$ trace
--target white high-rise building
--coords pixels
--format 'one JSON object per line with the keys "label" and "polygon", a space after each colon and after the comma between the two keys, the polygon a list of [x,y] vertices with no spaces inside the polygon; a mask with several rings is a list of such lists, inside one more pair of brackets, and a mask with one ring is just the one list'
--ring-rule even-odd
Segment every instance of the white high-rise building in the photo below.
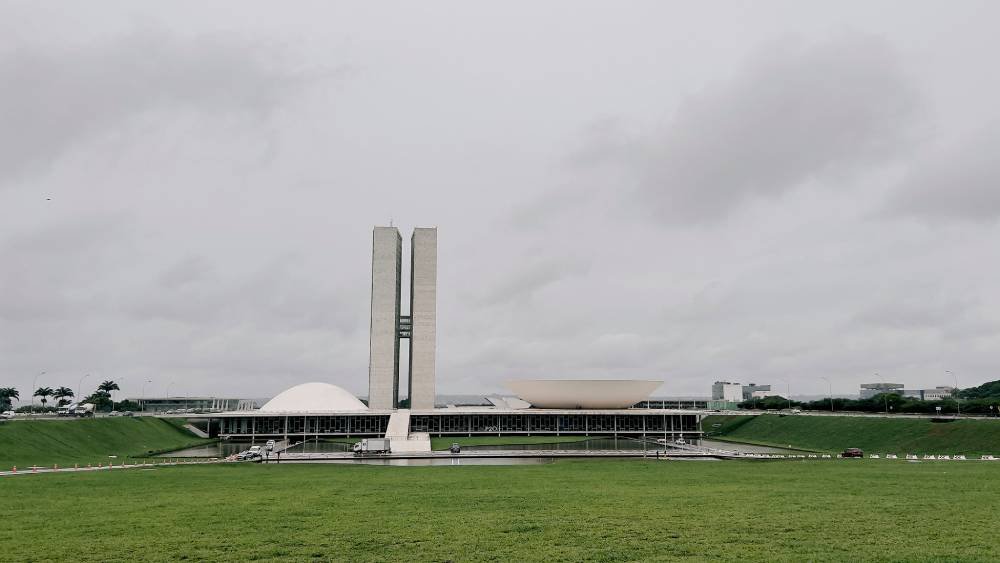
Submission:
{"label": "white high-rise building", "polygon": [[373,233],[369,381],[369,407],[375,409],[394,409],[398,404],[399,372],[400,302],[402,255],[402,238],[396,227],[375,227]]}
{"label": "white high-rise building", "polygon": [[433,409],[435,400],[436,344],[437,228],[416,228],[411,238],[411,274],[409,315],[402,315],[401,297],[402,237],[396,227],[375,227],[373,237],[369,385],[369,407],[375,409],[394,409],[398,407],[399,385],[400,338],[410,339],[409,370],[410,409]]}

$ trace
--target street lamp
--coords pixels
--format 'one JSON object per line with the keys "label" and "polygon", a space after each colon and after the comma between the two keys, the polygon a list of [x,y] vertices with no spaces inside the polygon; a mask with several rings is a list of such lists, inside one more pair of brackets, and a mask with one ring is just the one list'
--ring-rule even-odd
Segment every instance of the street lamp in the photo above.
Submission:
{"label": "street lamp", "polygon": [[888,415],[889,411],[887,399],[888,394],[887,391],[888,389],[885,384],[884,380],[880,377],[878,371],[873,375],[875,375],[876,380],[880,382],[882,386],[881,390],[881,394],[883,395],[885,407],[885,414]]}
{"label": "street lamp", "polygon": [[78,383],[78,387],[77,392],[78,401],[83,400],[82,389],[82,384],[83,380],[90,376],[90,374],[84,374],[80,379]]}
{"label": "street lamp", "polygon": [[955,386],[954,391],[956,400],[957,412],[957,416],[960,417],[961,415],[960,402],[959,387],[957,377],[952,371],[948,370],[944,372],[949,374],[953,377]]}
{"label": "street lamp", "polygon": [[832,392],[832,384],[828,377],[822,377],[820,378],[824,380],[828,383],[831,412],[834,412],[834,406]]}
{"label": "street lamp", "polygon": [[36,388],[37,380],[39,376],[46,374],[46,371],[42,371],[36,375],[33,380],[32,387],[29,391],[32,393],[31,400],[31,414],[34,415],[34,391]]}
{"label": "street lamp", "polygon": [[[113,412],[115,411],[114,406],[113,394],[114,390],[109,390],[109,397],[111,400],[111,411]],[[119,379],[119,381],[123,383],[125,381],[125,377]]]}
{"label": "street lamp", "polygon": [[150,380],[145,380],[142,386],[141,396],[142,400],[142,402],[141,411],[144,412],[146,404],[145,403],[145,388],[146,384],[153,382]]}

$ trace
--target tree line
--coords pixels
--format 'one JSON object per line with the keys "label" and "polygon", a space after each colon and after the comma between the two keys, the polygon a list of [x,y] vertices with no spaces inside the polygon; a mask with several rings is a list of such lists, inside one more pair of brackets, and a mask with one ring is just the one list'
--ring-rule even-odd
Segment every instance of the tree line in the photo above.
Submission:
{"label": "tree line", "polygon": [[880,394],[866,399],[828,398],[802,402],[779,396],[772,396],[744,401],[737,406],[742,409],[756,409],[777,410],[791,408],[814,411],[833,411],[933,414],[951,414],[962,413],[1000,416],[1000,380],[977,387],[956,391],[952,397],[939,400],[923,400],[891,393]]}
{"label": "tree line", "polygon": [[[76,393],[70,388],[63,386],[55,388],[43,386],[35,390],[31,396],[32,403],[20,406],[16,411],[21,412],[50,412],[66,405],[71,404],[76,397]],[[134,402],[128,401],[114,403],[112,393],[121,389],[114,380],[104,380],[94,391],[77,402],[94,404],[97,411],[111,411],[113,406],[117,406],[121,410],[133,410],[138,407]],[[14,401],[21,402],[21,394],[15,387],[0,387],[0,411],[12,410]],[[34,405],[33,401],[35,397],[39,398],[40,407]],[[48,404],[51,398],[56,402],[52,405]]]}

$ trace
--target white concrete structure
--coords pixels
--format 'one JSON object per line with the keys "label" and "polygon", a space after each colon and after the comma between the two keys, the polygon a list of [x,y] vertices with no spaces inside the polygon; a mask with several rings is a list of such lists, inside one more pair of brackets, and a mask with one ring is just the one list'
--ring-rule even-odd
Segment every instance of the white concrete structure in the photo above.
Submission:
{"label": "white concrete structure", "polygon": [[653,380],[512,380],[504,383],[520,398],[530,403],[534,408],[557,409],[618,409],[627,408],[648,398],[653,391],[662,385],[663,381]]}
{"label": "white concrete structure", "polygon": [[349,412],[368,411],[367,407],[351,393],[335,385],[317,382],[312,382],[298,385],[285,390],[270,400],[258,410],[263,413],[323,412]]}
{"label": "white concrete structure", "polygon": [[409,367],[409,385],[410,409],[433,409],[435,404],[436,350],[437,242],[437,228],[415,228],[411,238],[411,278],[410,323],[411,329]]}
{"label": "white concrete structure", "polygon": [[399,336],[401,275],[402,261],[402,239],[398,229],[394,227],[375,227],[373,233],[369,377],[369,407],[379,409],[396,408],[398,403],[399,373]]}
{"label": "white concrete structure", "polygon": [[743,391],[743,386],[738,383],[733,383],[726,381],[716,381],[712,387],[712,400],[718,400],[738,403],[744,400]]}
{"label": "white concrete structure", "polygon": [[400,409],[390,414],[384,437],[390,440],[390,446],[393,453],[431,452],[431,447],[430,435],[426,432],[410,433],[410,409]]}

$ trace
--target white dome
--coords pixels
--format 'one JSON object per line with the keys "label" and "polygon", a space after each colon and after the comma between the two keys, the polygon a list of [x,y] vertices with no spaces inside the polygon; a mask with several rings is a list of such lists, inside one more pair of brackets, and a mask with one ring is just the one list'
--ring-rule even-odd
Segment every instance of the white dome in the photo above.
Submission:
{"label": "white dome", "polygon": [[354,395],[338,386],[327,383],[313,382],[298,385],[285,390],[270,400],[259,409],[263,412],[307,412],[330,411],[361,411],[368,410],[367,406],[358,399]]}

